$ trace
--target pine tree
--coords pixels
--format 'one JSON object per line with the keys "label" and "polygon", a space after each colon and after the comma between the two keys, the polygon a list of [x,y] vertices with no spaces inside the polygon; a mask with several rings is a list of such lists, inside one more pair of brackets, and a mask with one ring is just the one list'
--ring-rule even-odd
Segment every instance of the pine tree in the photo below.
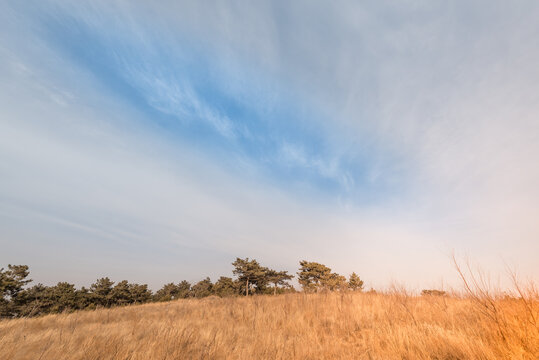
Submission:
{"label": "pine tree", "polygon": [[258,291],[262,291],[267,283],[266,273],[268,269],[263,267],[255,260],[249,260],[249,258],[243,259],[238,258],[231,264],[235,267],[232,273],[237,276],[239,281],[245,284],[245,295],[248,297],[251,285],[255,285]]}
{"label": "pine tree", "polygon": [[155,293],[154,298],[155,301],[168,301],[173,300],[178,298],[179,291],[178,286],[173,283],[170,283],[166,284],[159,290]]}
{"label": "pine tree", "polygon": [[92,300],[96,305],[100,305],[105,307],[109,307],[112,303],[112,297],[111,295],[114,283],[107,277],[98,279],[95,283],[90,286],[90,291]]}
{"label": "pine tree", "polygon": [[78,308],[77,293],[75,286],[66,282],[59,282],[57,285],[48,289],[48,293],[50,301],[52,305],[49,310],[50,312],[57,313],[76,310]]}
{"label": "pine tree", "polygon": [[274,296],[277,292],[278,285],[284,286],[288,286],[287,280],[291,280],[294,276],[293,275],[289,275],[287,271],[277,271],[270,269],[266,272],[266,274],[267,280],[274,285],[273,290],[273,292]]}
{"label": "pine tree", "polygon": [[95,306],[92,300],[92,295],[90,291],[90,290],[83,286],[81,289],[77,290],[77,307],[80,309],[84,309],[89,307],[90,306]]}
{"label": "pine tree", "polygon": [[330,290],[332,291],[345,289],[347,285],[346,279],[347,278],[343,276],[336,273],[331,273],[328,277],[323,283],[324,290],[325,289]]}
{"label": "pine tree", "polygon": [[0,267],[0,317],[4,316],[9,317],[17,315],[18,310],[18,306],[22,305],[20,300],[17,302],[17,296],[23,289],[25,285],[32,281],[31,279],[27,279],[29,272],[29,267],[26,265],[13,265],[9,264],[7,271]]}
{"label": "pine tree", "polygon": [[209,277],[208,277],[201,281],[200,281],[194,285],[191,289],[192,292],[194,297],[199,298],[206,297],[212,295],[213,284],[212,283]]}
{"label": "pine tree", "polygon": [[360,278],[354,271],[350,276],[349,279],[348,286],[351,290],[356,291],[362,291],[363,289],[363,285],[364,283]]}
{"label": "pine tree", "polygon": [[331,269],[325,265],[315,262],[310,262],[303,260],[300,263],[300,268],[298,273],[298,281],[304,290],[308,292],[314,291],[318,291],[322,289],[326,286],[331,275]]}
{"label": "pine tree", "polygon": [[133,302],[131,296],[130,285],[126,279],[117,283],[112,290],[110,294],[111,300],[111,305],[124,305],[129,304]]}
{"label": "pine tree", "polygon": [[30,317],[50,313],[53,305],[53,300],[51,297],[51,292],[50,288],[41,284],[37,284],[20,292],[17,297],[18,316]]}
{"label": "pine tree", "polygon": [[190,297],[190,293],[191,285],[188,281],[184,280],[177,285],[178,292],[177,294],[177,298],[186,298]]}
{"label": "pine tree", "polygon": [[129,284],[129,290],[131,302],[137,304],[141,304],[146,303],[150,301],[152,297],[152,291],[148,289],[148,285],[146,284],[141,285],[139,284]]}
{"label": "pine tree", "polygon": [[238,285],[232,278],[228,277],[221,276],[215,284],[214,283],[213,290],[214,294],[221,297],[234,296],[238,291]]}

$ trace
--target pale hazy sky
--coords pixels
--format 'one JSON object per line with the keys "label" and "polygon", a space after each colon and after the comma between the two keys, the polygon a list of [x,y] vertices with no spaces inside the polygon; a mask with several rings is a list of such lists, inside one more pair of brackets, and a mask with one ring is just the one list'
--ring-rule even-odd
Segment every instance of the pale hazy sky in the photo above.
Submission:
{"label": "pale hazy sky", "polygon": [[30,265],[34,281],[49,284],[62,280],[85,286],[101,276],[148,283],[155,288],[166,282],[231,275],[231,263],[237,256],[256,258],[264,265],[295,272],[301,259],[319,261],[346,275],[355,270],[370,286],[384,286],[394,279],[414,287],[436,286],[455,278],[448,256],[454,250],[469,257],[497,275],[508,264],[532,279],[539,276],[539,4],[535,1],[326,1],[187,1],[0,1],[0,267],[10,263]]}

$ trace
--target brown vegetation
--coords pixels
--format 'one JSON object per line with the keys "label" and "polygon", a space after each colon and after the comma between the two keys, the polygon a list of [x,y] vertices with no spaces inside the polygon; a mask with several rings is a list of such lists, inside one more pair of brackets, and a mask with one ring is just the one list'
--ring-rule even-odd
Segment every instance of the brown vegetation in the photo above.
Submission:
{"label": "brown vegetation", "polygon": [[237,359],[539,359],[539,336],[537,302],[536,294],[511,297],[461,297],[453,296],[411,296],[404,292],[370,293],[343,291],[337,292],[287,294],[278,296],[263,295],[250,297],[187,299],[166,302],[45,316],[31,319],[14,319],[0,321],[0,358],[7,360],[24,359]]}

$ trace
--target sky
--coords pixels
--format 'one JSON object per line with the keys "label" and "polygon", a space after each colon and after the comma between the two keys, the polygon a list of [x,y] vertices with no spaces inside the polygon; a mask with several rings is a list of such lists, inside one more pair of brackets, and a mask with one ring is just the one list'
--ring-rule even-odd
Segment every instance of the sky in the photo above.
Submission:
{"label": "sky", "polygon": [[322,262],[341,274],[358,273],[369,287],[379,288],[395,282],[417,289],[452,284],[456,279],[450,254],[470,259],[496,277],[513,267],[523,278],[539,278],[539,4],[535,1],[341,1],[329,2],[299,1],[33,1],[0,0],[0,266],[28,264],[35,283],[54,284],[60,280],[86,286],[101,276],[149,284],[154,290],[166,282],[230,276],[235,257],[255,258],[263,265],[296,273],[300,259]]}

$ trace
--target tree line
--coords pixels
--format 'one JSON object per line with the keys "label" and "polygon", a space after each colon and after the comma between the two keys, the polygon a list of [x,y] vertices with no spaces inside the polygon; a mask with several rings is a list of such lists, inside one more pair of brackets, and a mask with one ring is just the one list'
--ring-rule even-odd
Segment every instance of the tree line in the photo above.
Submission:
{"label": "tree line", "polygon": [[[294,276],[285,271],[277,271],[261,265],[255,260],[237,258],[232,264],[234,278],[222,276],[214,283],[208,277],[194,284],[184,280],[177,283],[168,283],[154,293],[144,284],[129,283],[126,279],[116,283],[105,277],[97,280],[87,288],[82,286],[79,290],[72,283],[60,282],[53,286],[46,286],[42,284],[27,286],[32,280],[27,278],[30,274],[28,265],[8,265],[8,269],[0,268],[0,317],[27,317],[53,313],[70,312],[75,310],[103,308],[133,304],[140,304],[190,298],[201,298],[209,296],[229,297],[234,296],[248,296],[256,294],[279,294],[297,291],[289,282]],[[353,272],[348,279],[334,272],[328,267],[320,263],[301,260],[297,275],[299,284],[304,292],[335,291],[353,290],[359,291],[363,290],[363,281]]]}

